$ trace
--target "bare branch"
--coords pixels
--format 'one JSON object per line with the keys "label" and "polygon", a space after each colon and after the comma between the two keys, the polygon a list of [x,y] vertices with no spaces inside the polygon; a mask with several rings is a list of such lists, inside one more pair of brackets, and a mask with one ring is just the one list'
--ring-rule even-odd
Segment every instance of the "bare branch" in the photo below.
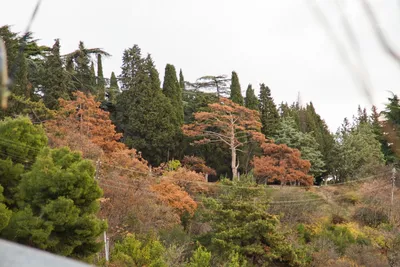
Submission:
{"label": "bare branch", "polygon": [[374,32],[385,51],[400,65],[400,55],[392,48],[384,34],[372,9],[368,1],[366,0],[362,0],[362,3],[371,25],[373,28]]}

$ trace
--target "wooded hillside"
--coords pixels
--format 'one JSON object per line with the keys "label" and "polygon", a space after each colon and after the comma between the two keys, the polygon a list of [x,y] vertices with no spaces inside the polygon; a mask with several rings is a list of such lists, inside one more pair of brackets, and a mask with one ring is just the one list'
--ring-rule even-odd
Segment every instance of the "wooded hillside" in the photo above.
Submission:
{"label": "wooded hillside", "polygon": [[[27,37],[25,50],[18,49],[25,40],[9,26],[0,27],[0,36],[5,42],[9,71],[13,78],[6,108],[0,111],[0,237],[57,254],[104,266],[400,266],[400,180],[394,172],[399,165],[400,102],[397,95],[389,95],[385,110],[379,111],[374,106],[370,111],[355,105],[356,115],[344,118],[342,126],[333,134],[311,103],[274,103],[273,90],[265,84],[241,86],[239,73],[232,71],[231,75],[200,73],[197,81],[185,81],[183,71],[168,63],[163,74],[158,73],[152,55],[142,55],[140,47],[136,44],[123,51],[121,69],[104,78],[102,59],[111,55],[99,48],[88,48],[81,41],[76,50],[64,55],[60,54],[61,41],[57,40],[48,46],[39,46],[32,34]],[[104,245],[104,233],[109,238]]]}

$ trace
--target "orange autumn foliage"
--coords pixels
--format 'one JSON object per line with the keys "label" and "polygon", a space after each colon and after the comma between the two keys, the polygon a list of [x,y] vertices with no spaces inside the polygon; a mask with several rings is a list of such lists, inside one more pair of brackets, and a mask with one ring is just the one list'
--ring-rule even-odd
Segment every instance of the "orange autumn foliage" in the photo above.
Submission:
{"label": "orange autumn foliage", "polygon": [[221,97],[218,103],[213,103],[208,105],[209,111],[198,112],[194,114],[195,119],[194,123],[182,126],[183,134],[194,137],[199,137],[202,138],[194,142],[198,144],[203,144],[213,142],[218,142],[226,145],[231,153],[231,167],[234,179],[237,177],[238,171],[237,150],[249,141],[248,137],[260,143],[264,141],[265,137],[260,133],[261,125],[258,111],[252,110],[244,107],[226,98]]}
{"label": "orange autumn foliage", "polygon": [[216,175],[216,171],[213,169],[207,166],[204,159],[194,156],[184,156],[182,163],[183,166],[188,169],[196,172],[201,173],[212,175]]}
{"label": "orange autumn foliage", "polygon": [[66,100],[60,99],[60,108],[56,114],[56,118],[45,123],[46,129],[51,145],[55,147],[68,146],[72,149],[82,151],[84,157],[91,159],[96,160],[101,158],[105,168],[110,166],[120,168],[132,168],[141,172],[148,172],[147,162],[140,156],[135,149],[129,149],[122,143],[117,141],[122,137],[122,134],[116,132],[115,127],[109,117],[109,112],[103,111],[100,107],[100,102],[96,102],[93,96],[86,96],[83,92],[75,92],[76,100]]}
{"label": "orange autumn foliage", "polygon": [[194,114],[195,120],[194,124],[188,124],[183,126],[183,130],[186,135],[195,137],[198,136],[203,138],[196,143],[221,142],[236,148],[243,145],[243,141],[239,140],[242,137],[248,134],[253,135],[258,139],[263,138],[259,133],[261,128],[261,124],[258,111],[248,109],[225,98],[221,97],[219,103],[213,103],[208,105],[209,111],[198,112]]}
{"label": "orange autumn foliage", "polygon": [[204,174],[198,173],[194,171],[189,170],[185,168],[179,168],[178,170],[165,172],[163,175],[162,179],[169,182],[179,186],[186,191],[192,193],[204,192],[209,190],[206,181]]}
{"label": "orange autumn foliage", "polygon": [[291,184],[312,185],[313,181],[313,176],[308,175],[311,165],[309,161],[301,159],[301,154],[299,150],[290,148],[286,145],[282,144],[279,145],[271,142],[262,144],[261,146],[264,156],[254,158],[252,163],[254,167],[254,172],[255,176],[267,183],[270,182],[279,181],[282,185]]}
{"label": "orange autumn foliage", "polygon": [[72,132],[78,134],[85,136],[94,144],[98,146],[106,153],[121,150],[125,148],[124,144],[117,141],[122,137],[122,134],[116,132],[115,127],[112,123],[109,117],[109,113],[100,109],[100,102],[96,102],[93,96],[86,96],[83,92],[78,91],[74,93],[76,100],[68,100],[60,99],[60,108],[57,112],[55,119],[46,122],[46,127],[48,130],[50,138],[55,138],[62,139]]}
{"label": "orange autumn foliage", "polygon": [[180,218],[173,208],[164,203],[160,203],[158,194],[151,189],[151,181],[147,179],[137,179],[135,180],[124,177],[118,177],[108,180],[100,180],[100,186],[103,188],[104,194],[103,200],[101,204],[100,217],[107,219],[108,225],[108,235],[113,239],[126,232],[133,232],[143,234],[154,231],[165,230],[172,229],[175,225],[180,223]]}
{"label": "orange autumn foliage", "polygon": [[175,209],[178,214],[182,215],[186,210],[192,217],[197,207],[197,203],[193,200],[187,192],[183,190],[177,185],[167,180],[164,180],[157,184],[151,186],[152,190],[157,193],[158,197],[160,201]]}

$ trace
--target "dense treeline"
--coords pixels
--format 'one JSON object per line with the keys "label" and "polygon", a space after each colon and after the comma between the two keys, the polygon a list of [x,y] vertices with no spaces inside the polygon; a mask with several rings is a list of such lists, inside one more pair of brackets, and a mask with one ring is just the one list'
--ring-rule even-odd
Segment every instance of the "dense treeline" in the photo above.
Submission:
{"label": "dense treeline", "polygon": [[[318,248],[317,239],[329,239],[338,255],[335,259],[347,260],[346,245],[367,242],[346,226],[331,222],[314,213],[316,226],[302,220],[281,224],[288,211],[276,212],[268,206],[271,196],[267,184],[310,186],[331,177],[333,183],[353,181],[378,174],[387,165],[398,165],[398,141],[400,122],[400,103],[396,94],[390,97],[384,111],[380,112],[373,106],[370,115],[360,107],[351,121],[346,118],[336,133],[331,133],[311,101],[302,107],[299,102],[276,104],[271,89],[263,82],[257,90],[249,83],[244,95],[238,73],[232,70],[231,75],[202,76],[196,81],[185,81],[182,69],[178,72],[174,65],[167,63],[162,81],[150,54],[143,55],[138,44],[126,49],[122,56],[121,70],[112,72],[109,79],[104,77],[102,59],[111,55],[99,48],[86,48],[82,41],[76,50],[64,55],[60,53],[61,42],[57,39],[52,46],[39,46],[31,34],[27,39],[25,49],[21,54],[19,48],[23,39],[8,26],[2,26],[0,33],[6,44],[9,70],[13,77],[7,109],[0,111],[0,237],[67,256],[92,262],[101,249],[100,235],[107,229],[112,243],[111,266],[264,266],[278,264],[289,266],[318,266],[319,253],[327,248]],[[297,226],[295,239],[287,233],[289,227]],[[220,187],[209,187],[208,180],[218,181]],[[349,240],[333,239],[339,232]],[[97,265],[105,264],[97,259]]]}

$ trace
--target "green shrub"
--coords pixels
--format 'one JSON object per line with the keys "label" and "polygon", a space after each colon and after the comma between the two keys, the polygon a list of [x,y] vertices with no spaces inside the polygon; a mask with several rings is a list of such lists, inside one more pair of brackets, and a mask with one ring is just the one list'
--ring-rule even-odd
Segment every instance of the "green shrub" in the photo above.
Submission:
{"label": "green shrub", "polygon": [[200,246],[199,246],[195,252],[194,252],[192,257],[187,267],[210,267],[211,265],[211,252],[208,252],[204,247]]}
{"label": "green shrub", "polygon": [[168,161],[167,166],[168,171],[174,171],[180,168],[181,166],[181,164],[179,160],[170,160],[172,161]]}
{"label": "green shrub", "polygon": [[117,242],[114,248],[110,262],[118,266],[137,266],[160,267],[167,267],[163,255],[165,251],[165,248],[160,241],[154,239],[150,239],[143,242],[137,239],[136,239],[135,235],[130,235],[125,237],[122,242]]}
{"label": "green shrub", "polygon": [[298,236],[300,240],[304,243],[308,243],[311,242],[312,236],[312,232],[303,224],[299,224],[297,227]]}
{"label": "green shrub", "polygon": [[335,245],[339,253],[344,254],[344,253],[348,246],[354,244],[369,245],[370,241],[365,235],[354,228],[354,224],[339,224],[337,225],[328,225],[324,230],[321,235],[326,237],[332,241]]}

